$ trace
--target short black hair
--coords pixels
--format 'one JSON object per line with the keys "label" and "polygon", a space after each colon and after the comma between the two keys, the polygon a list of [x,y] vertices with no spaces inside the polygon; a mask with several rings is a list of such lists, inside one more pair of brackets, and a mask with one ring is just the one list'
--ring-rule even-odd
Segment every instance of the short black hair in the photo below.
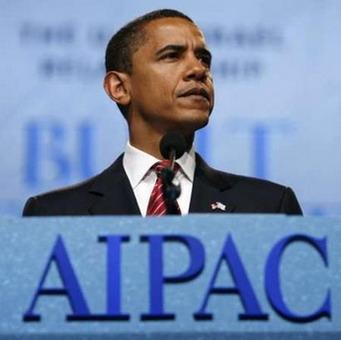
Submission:
{"label": "short black hair", "polygon": [[110,40],[106,48],[105,61],[106,72],[113,71],[117,71],[131,74],[132,70],[132,56],[144,42],[146,38],[144,30],[145,25],[152,21],[159,19],[175,17],[176,18],[182,18],[194,24],[193,20],[183,13],[179,11],[170,9],[160,9],[148,13],[135,19],[124,26],[116,33],[113,36]]}

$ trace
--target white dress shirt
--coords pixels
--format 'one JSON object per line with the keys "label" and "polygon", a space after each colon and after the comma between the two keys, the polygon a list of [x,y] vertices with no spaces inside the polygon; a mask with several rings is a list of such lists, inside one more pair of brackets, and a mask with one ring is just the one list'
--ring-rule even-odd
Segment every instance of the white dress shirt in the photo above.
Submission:
{"label": "white dress shirt", "polygon": [[[128,141],[123,158],[123,166],[129,180],[137,201],[140,211],[143,216],[146,216],[149,199],[153,188],[157,178],[155,172],[151,170],[151,167],[160,160],[145,152],[134,147]],[[183,156],[175,161],[180,165],[180,170],[176,173],[175,178],[180,184],[181,188],[181,194],[177,200],[181,211],[182,215],[188,214],[194,178],[195,164],[195,154],[193,146],[189,152],[185,152]]]}

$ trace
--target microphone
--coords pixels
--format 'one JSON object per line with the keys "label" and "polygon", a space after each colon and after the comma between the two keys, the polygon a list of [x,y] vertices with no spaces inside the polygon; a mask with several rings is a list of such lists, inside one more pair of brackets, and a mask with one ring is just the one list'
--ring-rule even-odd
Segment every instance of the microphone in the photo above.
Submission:
{"label": "microphone", "polygon": [[186,141],[183,135],[177,132],[170,132],[163,136],[160,142],[160,151],[162,155],[165,159],[167,159],[171,160],[171,165],[172,171],[174,168],[174,161],[179,158],[183,155],[186,149]]}
{"label": "microphone", "polygon": [[163,157],[167,159],[171,160],[171,166],[163,169],[161,175],[164,185],[164,195],[170,211],[172,211],[172,206],[174,206],[175,200],[179,197],[181,193],[181,189],[180,184],[174,184],[173,181],[175,175],[174,170],[174,166],[175,160],[181,157],[184,153],[186,149],[186,141],[183,135],[179,133],[175,132],[170,132],[163,136],[160,142],[160,151]]}

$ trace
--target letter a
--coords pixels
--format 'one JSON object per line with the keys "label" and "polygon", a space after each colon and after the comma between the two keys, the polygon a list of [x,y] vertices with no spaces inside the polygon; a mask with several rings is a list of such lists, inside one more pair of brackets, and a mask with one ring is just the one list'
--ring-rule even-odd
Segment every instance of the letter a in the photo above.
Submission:
{"label": "letter a", "polygon": [[[224,245],[223,250],[213,274],[212,278],[202,304],[198,312],[193,315],[196,320],[209,320],[213,319],[213,314],[205,312],[209,297],[212,294],[235,294],[239,295],[242,303],[245,310],[245,314],[240,314],[238,319],[245,320],[266,320],[269,316],[263,313],[259,304],[256,296],[240,258],[232,238],[229,234]],[[235,287],[215,287],[214,285],[223,261],[227,263],[233,279],[236,285]]]}
{"label": "letter a", "polygon": [[[45,268],[36,292],[35,293],[33,299],[29,308],[23,317],[23,321],[40,321],[41,317],[39,314],[34,314],[34,309],[36,305],[39,295],[64,295],[68,298],[73,314],[67,317],[75,318],[79,317],[81,318],[89,315],[89,310],[78,281],[73,269],[65,247],[61,236],[58,236]],[[64,287],[60,288],[59,287],[47,288],[43,287],[51,266],[52,262],[55,262],[57,268]]]}

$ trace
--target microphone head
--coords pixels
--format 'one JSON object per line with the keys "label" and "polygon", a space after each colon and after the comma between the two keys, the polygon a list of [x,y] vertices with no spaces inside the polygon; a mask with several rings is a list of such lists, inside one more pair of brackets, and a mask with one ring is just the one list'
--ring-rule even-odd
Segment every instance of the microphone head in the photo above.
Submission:
{"label": "microphone head", "polygon": [[181,157],[184,153],[186,149],[186,141],[183,135],[177,132],[169,132],[163,136],[160,142],[160,151],[162,155],[165,159],[170,159],[170,155],[172,150],[176,151],[175,152],[175,159],[177,159]]}

